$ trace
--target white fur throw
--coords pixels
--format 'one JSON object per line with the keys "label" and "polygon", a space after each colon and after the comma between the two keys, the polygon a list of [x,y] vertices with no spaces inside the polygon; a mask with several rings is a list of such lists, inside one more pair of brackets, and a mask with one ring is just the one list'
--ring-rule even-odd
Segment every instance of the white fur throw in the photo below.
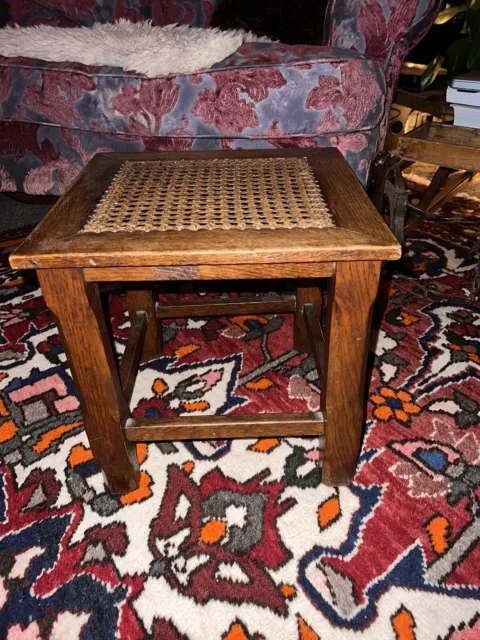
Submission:
{"label": "white fur throw", "polygon": [[9,57],[26,57],[58,62],[68,61],[92,65],[118,66],[127,71],[134,71],[150,77],[189,73],[208,68],[232,54],[245,42],[269,42],[268,38],[261,38],[241,30],[222,31],[218,29],[205,29],[173,24],[163,27],[154,27],[150,21],[135,23],[122,19],[115,23],[96,23],[92,27],[62,28],[43,25],[31,27],[6,27],[0,30],[0,54]]}

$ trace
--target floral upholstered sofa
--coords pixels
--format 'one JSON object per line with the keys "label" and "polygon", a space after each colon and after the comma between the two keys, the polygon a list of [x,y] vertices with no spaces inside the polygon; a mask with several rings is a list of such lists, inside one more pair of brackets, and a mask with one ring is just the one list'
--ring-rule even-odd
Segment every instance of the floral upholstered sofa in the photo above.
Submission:
{"label": "floral upholstered sofa", "polygon": [[[389,107],[405,53],[428,31],[437,11],[438,0],[331,0],[327,15],[324,47],[258,43],[244,45],[233,55],[208,70],[186,75],[150,79],[119,69],[0,56],[0,191],[60,195],[84,166],[98,152],[115,151],[271,148],[334,146],[339,148],[364,184],[371,161],[382,142]],[[175,22],[207,27],[214,10],[214,0],[0,0],[0,15],[3,24],[36,25],[44,23],[66,27],[113,21],[122,17],[135,21],[151,18],[157,26]]]}

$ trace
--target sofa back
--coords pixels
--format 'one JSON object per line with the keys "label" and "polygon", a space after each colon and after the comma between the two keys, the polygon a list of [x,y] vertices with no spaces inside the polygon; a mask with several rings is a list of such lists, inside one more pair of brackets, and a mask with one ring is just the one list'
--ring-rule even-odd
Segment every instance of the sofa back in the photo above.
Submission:
{"label": "sofa back", "polygon": [[95,22],[113,22],[121,18],[125,18],[135,22],[150,19],[157,25],[161,26],[172,23],[189,24],[199,27],[208,27],[215,7],[216,0],[131,0],[0,0],[0,15],[4,24],[17,24],[23,26],[31,26],[41,24],[46,24],[69,27],[85,25],[90,25]]}
{"label": "sofa back", "polygon": [[[406,53],[427,31],[438,11],[441,0],[329,0],[325,27],[325,43],[345,49],[354,49],[386,64],[392,56],[402,59]],[[199,27],[208,27],[218,0],[0,0],[0,20],[5,24],[18,24],[22,26],[47,24],[70,27],[91,24],[95,22],[113,22],[121,18],[137,21],[151,19],[154,24],[161,26],[172,23],[188,24]]]}
{"label": "sofa back", "polygon": [[353,49],[376,59],[385,64],[393,57],[402,58],[425,34],[431,26],[440,7],[441,0],[330,0],[326,20],[326,43],[344,49]]}

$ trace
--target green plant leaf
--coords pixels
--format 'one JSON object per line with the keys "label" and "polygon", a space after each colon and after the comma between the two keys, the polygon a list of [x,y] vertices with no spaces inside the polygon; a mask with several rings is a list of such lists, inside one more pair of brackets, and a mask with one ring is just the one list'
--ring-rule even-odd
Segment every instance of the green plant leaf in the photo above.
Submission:
{"label": "green plant leaf", "polygon": [[472,0],[472,2],[469,9],[466,13],[466,17],[465,24],[467,31],[472,39],[475,39],[480,36],[480,0]]}
{"label": "green plant leaf", "polygon": [[468,38],[462,38],[452,43],[447,50],[445,60],[445,64],[447,68],[449,78],[452,78],[461,73],[467,69],[467,61],[468,61],[472,46],[472,41]]}
{"label": "green plant leaf", "polygon": [[470,50],[466,64],[467,68],[472,71],[475,70],[480,70],[480,37],[476,40],[471,40],[471,46]]}
{"label": "green plant leaf", "polygon": [[456,16],[468,10],[471,4],[472,3],[468,2],[461,5],[453,6],[439,12],[435,21],[435,25],[441,25],[446,23]]}
{"label": "green plant leaf", "polygon": [[433,83],[445,59],[444,56],[438,55],[431,61],[423,73],[421,77],[420,83],[422,90],[423,90],[431,84]]}

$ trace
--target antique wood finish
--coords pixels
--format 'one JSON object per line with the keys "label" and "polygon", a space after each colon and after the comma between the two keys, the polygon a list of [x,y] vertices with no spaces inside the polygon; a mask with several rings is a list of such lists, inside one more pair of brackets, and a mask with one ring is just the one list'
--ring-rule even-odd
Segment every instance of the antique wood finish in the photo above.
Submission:
{"label": "antique wood finish", "polygon": [[429,185],[424,193],[420,202],[418,206],[421,209],[428,210],[431,202],[434,197],[438,191],[444,184],[447,179],[454,171],[454,170],[444,167],[439,167],[435,173]]}
{"label": "antique wood finish", "polygon": [[394,233],[398,240],[403,243],[405,232],[410,233],[416,228],[422,219],[435,219],[433,212],[452,199],[458,192],[480,169],[480,130],[441,123],[427,123],[400,137],[396,151],[392,151],[393,158],[383,152],[379,154],[373,164],[372,184],[376,184],[375,203],[382,204],[384,193],[388,195],[388,175],[394,167],[414,162],[433,164],[439,167],[424,194],[418,207],[408,203],[409,215],[405,223],[405,207],[402,203],[407,203],[407,196],[402,178],[399,185],[395,184],[394,194],[395,202],[390,202],[390,218],[395,226]]}
{"label": "antique wood finish", "polygon": [[[296,263],[292,264],[284,263],[275,264],[233,265],[194,265],[154,267],[126,267],[121,269],[121,281],[155,281],[170,280],[174,281],[211,280],[234,280],[282,279],[313,278],[331,277],[332,273],[331,263],[326,263]],[[88,268],[84,270],[86,280],[96,282],[119,281],[120,273],[117,267],[101,267],[97,268]]]}
{"label": "antique wood finish", "polygon": [[[434,210],[431,204],[438,191],[444,184],[450,175],[456,171],[445,167],[439,167],[435,173],[429,185],[423,195],[418,206],[419,209],[426,212]],[[408,221],[405,226],[404,232],[409,233],[416,229],[424,217],[417,212],[410,211]],[[405,199],[407,195],[405,191]]]}
{"label": "antique wood finish", "polygon": [[309,304],[312,306],[317,317],[320,318],[322,307],[322,294],[320,288],[310,287],[298,287],[296,292],[297,300],[294,329],[294,346],[297,351],[304,352],[310,352],[311,346],[304,316],[304,305]]}
{"label": "antique wood finish", "polygon": [[141,311],[136,313],[132,323],[128,338],[126,347],[120,363],[120,376],[122,387],[127,405],[130,403],[136,376],[141,357],[147,329],[147,315],[145,311]]}
{"label": "antique wood finish", "polygon": [[394,155],[400,155],[404,160],[433,164],[441,167],[472,172],[478,172],[480,164],[480,130],[435,123],[428,123],[409,133],[399,137],[398,145]]}
{"label": "antique wood finish", "polygon": [[324,415],[320,412],[316,414],[309,413],[240,415],[232,416],[226,415],[178,417],[161,419],[129,420],[124,430],[127,439],[136,442],[155,440],[173,441],[178,440],[235,438],[319,436],[323,435]]}
{"label": "antique wood finish", "polygon": [[321,327],[320,318],[317,310],[313,304],[308,303],[304,305],[303,310],[304,321],[307,329],[308,338],[310,343],[310,350],[314,359],[318,374],[320,378],[325,370],[325,338]]}
{"label": "antique wood finish", "polygon": [[[28,244],[21,253],[14,252],[11,257],[11,265],[15,268],[41,268],[84,267],[116,267],[131,266],[136,259],[141,266],[150,266],[158,260],[159,266],[203,264],[244,264],[324,262],[344,260],[394,260],[400,257],[399,250],[389,236],[390,244],[383,245],[375,241],[369,242],[367,234],[353,230],[336,228],[323,230],[241,231],[163,232],[164,251],[160,251],[160,243],[153,241],[158,232],[140,233],[112,233],[108,243],[116,247],[116,251],[105,252],[105,234],[84,234],[86,239],[75,237],[65,242],[65,254],[54,252],[45,253],[32,252]],[[144,245],[137,255],[128,252],[131,245]],[[247,278],[252,268],[244,274],[240,273],[238,277]],[[86,243],[80,251],[77,246],[82,242]],[[208,279],[204,276],[190,279]],[[271,277],[284,277],[279,274]],[[118,275],[112,281],[120,279]],[[294,277],[305,277],[301,274]]]}
{"label": "antique wood finish", "polygon": [[[230,152],[182,152],[97,155],[21,247],[9,259],[14,268],[37,268],[45,299],[56,316],[82,406],[86,430],[96,460],[106,474],[112,492],[125,492],[137,488],[139,473],[133,442],[155,439],[169,440],[246,437],[319,436],[321,449],[325,448],[323,479],[330,484],[347,484],[352,478],[359,449],[363,420],[363,394],[371,312],[377,289],[381,260],[400,258],[401,248],[381,219],[338,149],[300,149],[292,150],[250,150]],[[312,353],[322,380],[321,411],[315,414],[266,414],[251,416],[199,416],[133,421],[128,407],[140,358],[149,359],[160,355],[162,348],[161,317],[295,312],[295,346]],[[221,157],[244,158],[278,156],[306,157],[334,217],[336,228],[215,231],[84,233],[80,231],[124,161]],[[186,280],[228,280],[298,280],[296,295],[273,300],[262,297],[159,304],[147,282]],[[98,282],[126,282],[126,303],[131,322],[130,335],[118,374],[100,302]],[[324,342],[320,320],[323,299],[318,285],[321,278],[329,278]]]}
{"label": "antique wood finish", "polygon": [[157,307],[157,317],[162,318],[204,317],[213,316],[219,316],[272,313],[287,313],[295,311],[296,307],[296,299],[294,295],[289,295],[282,298],[264,297],[240,298],[228,301],[215,299],[196,302],[197,301],[178,301],[164,302]]}
{"label": "antique wood finish", "polygon": [[134,446],[124,439],[122,429],[129,416],[129,410],[121,387],[101,305],[98,284],[85,283],[81,270],[75,269],[38,270],[38,276],[45,300],[55,317],[66,353],[81,405],[85,428],[93,454],[97,462],[104,472],[112,493],[123,493],[134,489],[138,486],[139,470]]}
{"label": "antique wood finish", "polygon": [[480,131],[475,128],[462,127],[437,123],[425,123],[429,125],[427,128],[427,138],[435,142],[450,144],[468,147],[475,150],[480,150]]}
{"label": "antique wood finish", "polygon": [[160,356],[163,352],[163,338],[161,322],[157,318],[157,297],[153,291],[143,289],[144,284],[134,288],[127,289],[126,304],[131,323],[138,312],[143,311],[147,314],[147,329],[142,354],[142,360],[150,360]]}
{"label": "antique wood finish", "polygon": [[[400,248],[386,226],[378,217],[376,210],[338,149],[249,150],[222,152],[222,157],[248,158],[253,157],[286,156],[307,157],[337,223],[337,228],[323,229],[303,229],[155,232],[81,233],[84,224],[125,159],[138,161],[165,158],[184,158],[185,154],[181,152],[119,154],[98,154],[86,167],[69,190],[54,206],[23,245],[11,257],[11,263],[15,268],[179,266],[177,265],[246,265],[288,263],[303,263],[360,260],[387,260],[400,258]],[[218,152],[188,152],[188,158],[206,158],[218,157]]]}
{"label": "antique wood finish", "polygon": [[466,171],[453,176],[449,181],[444,184],[432,198],[427,208],[427,212],[432,212],[441,207],[452,199],[465,184],[471,180],[474,174],[472,172]]}
{"label": "antique wood finish", "polygon": [[322,480],[331,485],[346,485],[352,480],[360,448],[364,415],[364,392],[367,357],[373,306],[377,293],[381,262],[358,262],[336,263],[335,274],[329,281],[327,293],[326,322],[327,329],[325,346],[324,367],[321,379],[321,408],[326,414],[325,434],[326,438],[325,458],[322,473]]}

